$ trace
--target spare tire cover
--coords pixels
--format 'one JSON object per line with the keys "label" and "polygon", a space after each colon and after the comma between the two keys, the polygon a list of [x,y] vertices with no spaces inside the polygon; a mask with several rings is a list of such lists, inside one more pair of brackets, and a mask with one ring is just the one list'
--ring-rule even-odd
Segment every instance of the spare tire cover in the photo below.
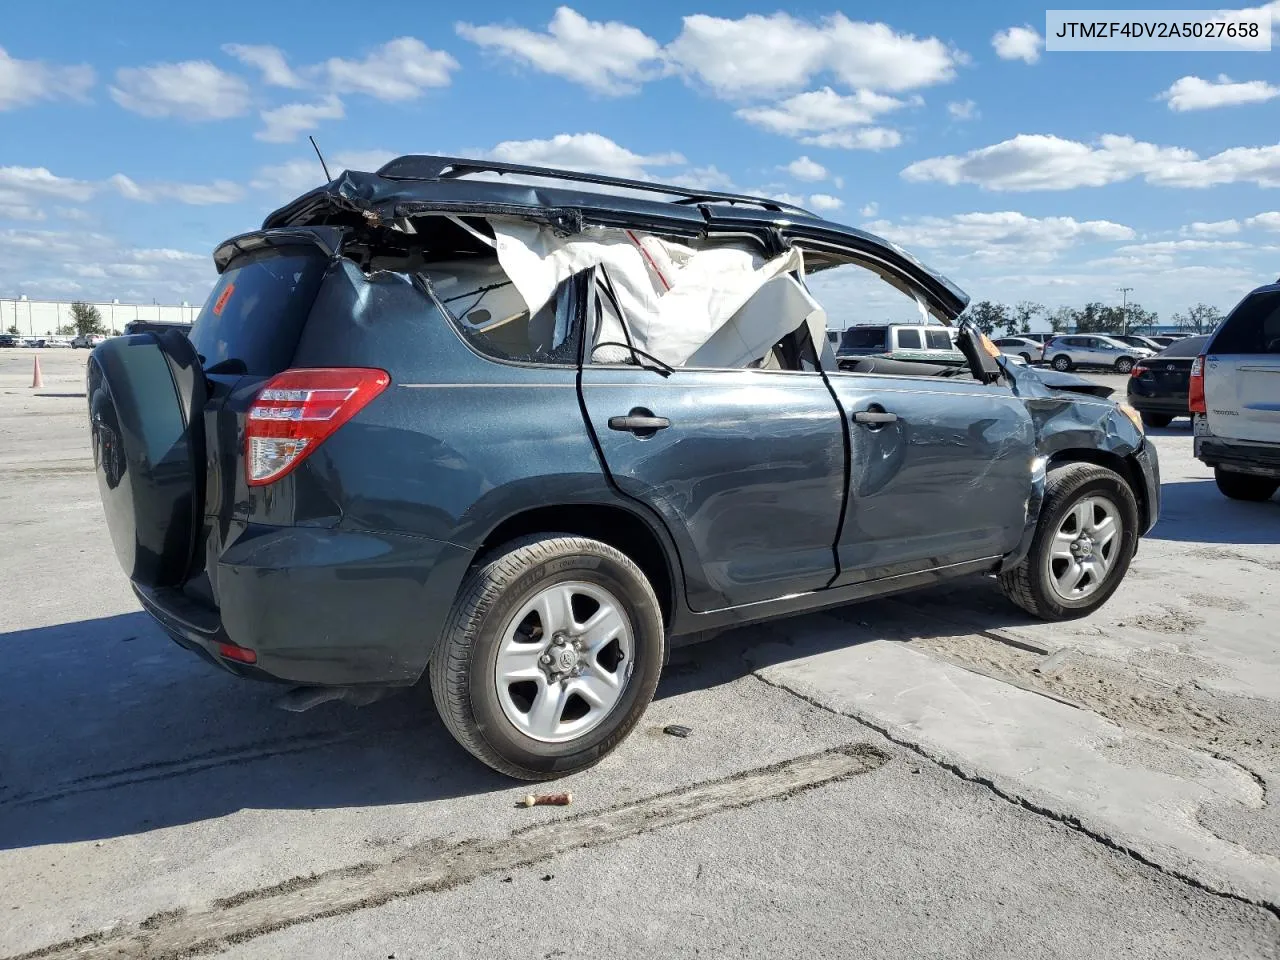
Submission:
{"label": "spare tire cover", "polygon": [[178,331],[112,337],[93,350],[88,363],[87,390],[95,471],[113,546],[125,573],[138,585],[150,587],[177,586],[187,578],[201,526],[204,479],[203,413],[206,396],[204,374],[193,345]]}

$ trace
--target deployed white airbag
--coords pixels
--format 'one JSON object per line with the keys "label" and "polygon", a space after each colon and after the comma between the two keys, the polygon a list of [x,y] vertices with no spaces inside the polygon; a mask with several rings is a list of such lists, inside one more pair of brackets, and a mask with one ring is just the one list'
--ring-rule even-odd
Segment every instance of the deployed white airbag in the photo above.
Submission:
{"label": "deployed white airbag", "polygon": [[[742,367],[764,358],[777,341],[807,321],[816,346],[825,338],[825,314],[796,278],[803,273],[803,255],[795,248],[767,261],[747,245],[719,245],[701,249],[626,230],[593,228],[569,237],[558,236],[552,229],[527,222],[491,220],[499,262],[533,314],[551,298],[560,283],[579,272],[599,266],[608,273],[634,346],[673,366]],[[627,340],[615,317],[608,313],[596,342]],[[621,359],[601,352],[596,359]]]}

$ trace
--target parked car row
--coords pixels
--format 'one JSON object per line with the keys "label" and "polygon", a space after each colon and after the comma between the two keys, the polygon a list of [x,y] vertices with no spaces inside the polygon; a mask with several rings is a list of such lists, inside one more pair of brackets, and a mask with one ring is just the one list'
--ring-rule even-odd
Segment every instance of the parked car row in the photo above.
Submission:
{"label": "parked car row", "polygon": [[12,334],[0,334],[0,348],[86,348],[91,349],[108,339],[104,334],[89,334],[72,337],[50,335],[25,337]]}

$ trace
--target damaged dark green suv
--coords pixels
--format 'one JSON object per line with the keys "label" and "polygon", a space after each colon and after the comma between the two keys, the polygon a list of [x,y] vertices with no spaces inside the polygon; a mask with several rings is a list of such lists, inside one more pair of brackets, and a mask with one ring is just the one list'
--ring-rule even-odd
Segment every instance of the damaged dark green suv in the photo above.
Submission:
{"label": "damaged dark green suv", "polygon": [[89,406],[99,485],[115,549],[143,605],[178,643],[229,672],[294,685],[294,701],[363,700],[428,677],[437,708],[460,743],[488,765],[518,778],[549,778],[594,764],[626,737],[651,700],[670,647],[730,627],[978,574],[996,574],[1014,603],[1048,620],[1086,615],[1113,594],[1160,506],[1156,460],[1135,413],[1076,378],[1008,364],[976,329],[960,324],[961,367],[868,357],[840,370],[826,336],[873,313],[883,323],[951,324],[964,310],[966,295],[890,242],[777,202],[562,171],[438,157],[403,156],[373,174],[348,172],[269,216],[260,230],[230,239],[213,253],[220,279],[188,337],[169,330],[111,339],[94,350],[89,367]]}

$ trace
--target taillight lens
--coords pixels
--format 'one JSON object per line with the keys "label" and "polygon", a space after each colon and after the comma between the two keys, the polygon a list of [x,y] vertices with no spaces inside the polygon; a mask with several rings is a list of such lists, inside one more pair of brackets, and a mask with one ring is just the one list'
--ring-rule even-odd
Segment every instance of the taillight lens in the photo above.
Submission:
{"label": "taillight lens", "polygon": [[1190,373],[1188,403],[1190,412],[1203,414],[1207,412],[1205,397],[1204,380],[1205,356],[1201,355],[1194,360]]}
{"label": "taillight lens", "polygon": [[1131,369],[1131,377],[1136,379],[1149,372],[1148,368],[1140,364],[1135,364]]}
{"label": "taillight lens", "polygon": [[249,485],[265,485],[286,475],[311,453],[329,436],[384,390],[390,384],[390,376],[385,370],[366,368],[288,369],[269,380],[255,398],[248,412],[245,447],[246,476]]}

